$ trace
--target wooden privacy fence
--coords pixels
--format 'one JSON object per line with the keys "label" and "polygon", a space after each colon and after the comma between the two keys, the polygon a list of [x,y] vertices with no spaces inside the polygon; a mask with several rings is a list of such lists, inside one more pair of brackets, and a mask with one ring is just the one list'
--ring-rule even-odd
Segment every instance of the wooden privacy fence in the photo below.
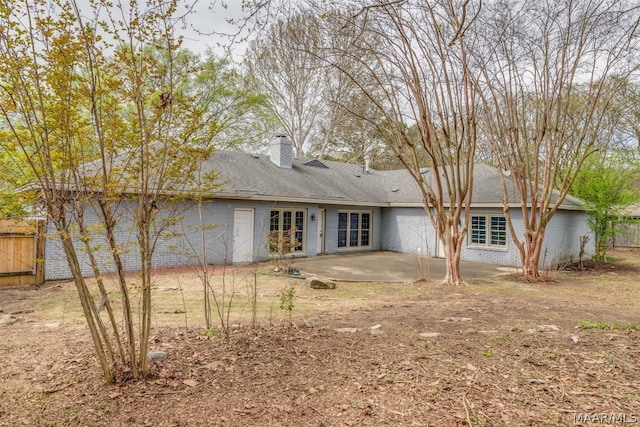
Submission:
{"label": "wooden privacy fence", "polygon": [[631,220],[618,222],[615,227],[614,243],[614,247],[631,247],[636,248],[640,247],[640,216]]}
{"label": "wooden privacy fence", "polygon": [[44,283],[44,253],[46,222],[42,220],[17,221],[13,220],[0,220],[0,286],[21,285],[40,285]]}

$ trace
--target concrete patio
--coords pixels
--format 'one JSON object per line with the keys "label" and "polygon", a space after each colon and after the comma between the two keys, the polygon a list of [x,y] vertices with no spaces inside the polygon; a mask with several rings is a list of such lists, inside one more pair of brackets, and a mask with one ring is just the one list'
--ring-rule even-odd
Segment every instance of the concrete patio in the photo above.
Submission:
{"label": "concrete patio", "polygon": [[[304,276],[314,276],[343,281],[373,281],[396,282],[413,282],[425,278],[437,282],[444,278],[445,266],[445,260],[440,258],[424,257],[412,254],[382,251],[378,252],[361,252],[336,254],[296,259],[293,265]],[[481,263],[461,261],[461,272],[464,280],[473,280],[484,279],[501,274],[518,271],[516,268]]]}

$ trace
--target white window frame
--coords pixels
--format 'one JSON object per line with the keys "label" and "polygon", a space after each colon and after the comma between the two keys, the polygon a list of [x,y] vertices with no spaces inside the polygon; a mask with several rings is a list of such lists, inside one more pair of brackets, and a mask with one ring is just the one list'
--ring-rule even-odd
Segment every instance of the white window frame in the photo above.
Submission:
{"label": "white window frame", "polygon": [[[508,235],[506,218],[504,215],[496,214],[472,214],[470,217],[470,223],[468,235],[468,247],[484,248],[507,249]],[[484,218],[484,230],[478,228],[474,228],[474,218]],[[484,243],[474,242],[475,237],[474,234],[475,231],[484,232]],[[494,233],[499,233],[504,236],[503,240],[505,244],[492,243],[493,241]],[[498,219],[503,221],[503,226],[500,228],[494,228],[492,221],[494,219]]]}
{"label": "white window frame", "polygon": [[[283,224],[284,212],[291,212],[292,227],[296,228],[296,213],[302,213],[302,222],[303,226],[302,230],[297,230],[298,233],[301,233],[300,245],[298,250],[293,250],[289,253],[296,254],[306,254],[307,230],[308,225],[307,220],[307,208],[288,208],[284,207],[282,208],[271,208],[269,211],[269,235],[273,232],[271,221],[273,212],[278,212],[278,232],[280,237],[284,237],[284,232],[289,230],[284,230]],[[277,253],[271,249],[270,245],[266,245],[269,247],[269,253],[272,255]]]}
{"label": "white window frame", "polygon": [[[338,250],[362,249],[371,248],[373,236],[373,211],[369,210],[338,210],[338,238],[336,242]],[[351,214],[358,214],[357,245],[351,245],[351,235],[352,231],[351,224]],[[340,243],[340,232],[343,231],[340,227],[340,214],[346,214],[347,218],[346,228],[345,245],[341,246]],[[369,217],[368,228],[363,230],[362,225],[362,215],[366,213]],[[364,231],[368,233],[367,237],[368,241],[368,245],[361,245]]]}

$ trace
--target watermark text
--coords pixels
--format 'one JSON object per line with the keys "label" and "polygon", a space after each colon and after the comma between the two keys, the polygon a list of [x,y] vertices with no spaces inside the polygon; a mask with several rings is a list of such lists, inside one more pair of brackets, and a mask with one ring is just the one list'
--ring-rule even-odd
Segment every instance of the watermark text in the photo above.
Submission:
{"label": "watermark text", "polygon": [[640,415],[632,413],[612,413],[598,412],[584,413],[576,412],[574,415],[574,424],[612,424],[610,425],[619,424],[638,424]]}

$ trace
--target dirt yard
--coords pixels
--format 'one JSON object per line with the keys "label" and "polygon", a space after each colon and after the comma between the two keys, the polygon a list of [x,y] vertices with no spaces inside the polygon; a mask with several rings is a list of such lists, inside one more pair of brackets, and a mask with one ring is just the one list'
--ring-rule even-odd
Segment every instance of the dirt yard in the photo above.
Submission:
{"label": "dirt yard", "polygon": [[[152,347],[167,352],[169,358],[154,365],[149,380],[109,386],[102,379],[71,283],[50,284],[40,289],[0,289],[0,426],[463,426],[559,426],[640,423],[640,252],[617,252],[613,262],[583,271],[553,272],[553,281],[532,284],[514,277],[488,278],[456,289],[428,282],[398,284],[338,282],[336,290],[311,289],[306,281],[269,274],[269,265],[225,272],[226,303],[233,294],[229,324],[233,326],[228,340],[220,333],[204,333],[199,281],[189,270],[160,272],[154,294],[154,326]],[[296,289],[292,317],[294,326],[289,325],[288,314],[280,309],[280,291],[288,285]],[[251,328],[252,312],[246,298],[256,289],[258,296],[258,328]]]}

